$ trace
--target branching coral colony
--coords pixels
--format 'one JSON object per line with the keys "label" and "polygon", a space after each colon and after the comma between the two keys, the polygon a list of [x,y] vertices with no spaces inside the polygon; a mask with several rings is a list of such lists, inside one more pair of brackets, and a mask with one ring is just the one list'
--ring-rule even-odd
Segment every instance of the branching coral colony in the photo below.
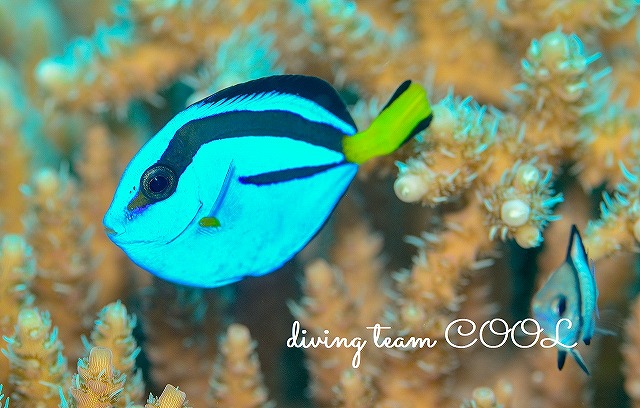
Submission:
{"label": "branching coral colony", "polygon": [[[528,300],[507,290],[506,280],[532,285],[517,270],[499,262],[497,250],[509,256],[514,249],[499,242],[512,240],[522,248],[539,248],[544,241],[560,242],[544,229],[559,217],[558,205],[565,199],[562,225],[578,222],[593,260],[635,251],[640,240],[640,114],[635,106],[640,100],[637,0],[518,0],[275,0],[263,3],[243,0],[96,0],[89,8],[71,0],[0,1],[0,332],[5,338],[0,364],[0,407],[85,407],[142,406],[150,391],[145,407],[217,406],[222,407],[310,406],[370,407],[575,407],[596,404],[606,392],[608,406],[625,406],[622,384],[616,392],[603,378],[617,378],[620,367],[597,363],[595,345],[591,348],[595,378],[583,378],[570,364],[558,373],[553,355],[541,349],[514,350],[505,346],[498,355],[476,348],[461,351],[445,345],[445,326],[460,316],[480,322],[500,314],[509,321],[509,301],[522,307]],[[318,257],[331,242],[330,261],[308,261],[300,300],[292,300],[291,275],[283,272],[211,293],[156,282],[131,264],[101,233],[101,219],[125,163],[153,131],[187,103],[234,83],[285,72],[321,76],[334,84],[350,103],[358,126],[365,127],[391,91],[407,77],[431,85],[434,117],[431,127],[391,158],[367,163],[361,170],[360,192],[377,191],[365,215],[358,205],[342,205],[336,219],[302,257]],[[309,335],[370,338],[373,323],[391,327],[383,334],[392,337],[427,337],[440,343],[435,348],[363,348],[358,369],[353,369],[351,349],[305,349],[308,383],[294,380],[301,364],[284,345],[294,318]],[[638,303],[635,299],[624,345],[624,390],[635,406],[640,404],[640,347]],[[602,301],[616,291],[625,307],[634,293],[623,286],[634,271],[596,262]],[[410,262],[398,241],[408,233],[417,252]],[[588,213],[593,191],[605,188],[598,213]],[[385,273],[383,249],[394,265],[410,266],[390,274]],[[565,249],[546,244],[541,253],[547,258]],[[540,266],[539,282],[556,266]],[[292,316],[270,306],[289,304]],[[139,320],[145,334],[133,337]],[[611,357],[617,347],[599,351]],[[380,232],[371,232],[370,215]],[[393,189],[384,181],[395,176]]]}

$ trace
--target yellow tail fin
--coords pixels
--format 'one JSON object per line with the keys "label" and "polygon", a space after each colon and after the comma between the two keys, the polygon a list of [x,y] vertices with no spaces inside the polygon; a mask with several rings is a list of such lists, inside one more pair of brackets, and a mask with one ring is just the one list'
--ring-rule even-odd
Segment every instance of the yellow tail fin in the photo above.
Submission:
{"label": "yellow tail fin", "polygon": [[432,116],[432,111],[427,96],[426,90],[421,86],[406,80],[395,92],[387,104],[371,124],[369,128],[352,136],[344,136],[343,141],[343,150],[346,160],[353,163],[360,164],[372,158],[390,154],[415,135],[429,126]]}
{"label": "yellow tail fin", "polygon": [[406,81],[400,85],[387,104],[367,129],[352,136],[345,136],[342,140],[342,145],[345,158],[352,163],[361,164],[374,157],[383,156],[393,153],[397,148],[430,125],[432,116],[427,93],[423,87],[410,81]]}

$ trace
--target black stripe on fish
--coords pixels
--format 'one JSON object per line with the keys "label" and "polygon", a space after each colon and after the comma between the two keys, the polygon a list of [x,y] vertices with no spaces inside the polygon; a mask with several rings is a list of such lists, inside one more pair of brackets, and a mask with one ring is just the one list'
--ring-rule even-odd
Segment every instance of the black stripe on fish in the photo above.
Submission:
{"label": "black stripe on fish", "polygon": [[412,82],[411,80],[406,80],[398,87],[387,103],[381,110],[381,112],[385,110],[387,108],[403,93],[408,89]]}
{"label": "black stripe on fish", "polygon": [[192,162],[194,156],[202,146],[213,141],[231,138],[254,136],[282,137],[300,141],[341,153],[343,132],[336,128],[327,124],[310,121],[297,114],[288,111],[274,110],[267,111],[230,111],[189,121],[176,132],[158,162],[170,166],[178,178]]}
{"label": "black stripe on fish", "polygon": [[574,245],[579,245],[581,252],[584,252],[584,247],[578,230],[576,226],[572,225],[570,240],[566,257],[566,261],[569,265],[574,276],[579,294],[577,298],[578,305],[577,306],[579,311],[578,315],[579,319],[578,323],[579,327],[577,341],[579,341],[583,330],[584,319],[583,318],[583,299],[582,288],[580,284],[580,277],[576,266],[571,255]]}
{"label": "black stripe on fish", "polygon": [[243,176],[239,177],[240,184],[267,185],[290,181],[298,179],[310,177],[327,170],[337,167],[347,163],[344,161],[340,162],[323,165],[293,168],[268,172],[250,176]]}
{"label": "black stripe on fish", "polygon": [[274,92],[285,94],[295,95],[309,100],[319,105],[336,116],[340,119],[354,128],[354,133],[357,132],[357,128],[344,103],[334,88],[328,83],[320,78],[301,75],[281,75],[267,77],[246,82],[229,87],[209,96],[193,104],[214,104],[219,101],[254,94]]}
{"label": "black stripe on fish", "polygon": [[412,130],[407,137],[402,143],[401,145],[405,144],[420,132],[426,129],[430,124],[433,118],[433,114],[429,114],[429,116],[418,123]]}

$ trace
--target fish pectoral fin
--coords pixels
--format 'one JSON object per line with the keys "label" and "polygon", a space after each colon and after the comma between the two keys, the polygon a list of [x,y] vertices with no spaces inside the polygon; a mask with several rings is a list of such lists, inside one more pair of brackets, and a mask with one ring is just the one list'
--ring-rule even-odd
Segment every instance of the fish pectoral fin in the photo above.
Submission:
{"label": "fish pectoral fin", "polygon": [[558,352],[557,365],[559,370],[562,370],[563,367],[566,359],[567,352],[564,350],[559,350]]}
{"label": "fish pectoral fin", "polygon": [[574,358],[582,370],[588,375],[590,375],[590,373],[585,363],[580,354],[577,350],[573,349],[571,349],[571,353]]}
{"label": "fish pectoral fin", "polygon": [[220,222],[216,217],[210,217],[204,217],[200,219],[198,223],[200,227],[209,228],[214,228],[221,227],[221,223]]}
{"label": "fish pectoral fin", "polygon": [[602,328],[598,327],[596,327],[595,330],[596,333],[603,335],[613,336],[617,336],[617,334],[615,331]]}

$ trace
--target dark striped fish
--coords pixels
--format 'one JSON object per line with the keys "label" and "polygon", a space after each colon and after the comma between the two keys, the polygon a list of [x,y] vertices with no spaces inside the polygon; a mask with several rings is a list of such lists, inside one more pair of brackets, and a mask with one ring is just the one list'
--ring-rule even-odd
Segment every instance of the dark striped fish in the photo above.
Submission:
{"label": "dark striped fish", "polygon": [[[597,304],[598,291],[595,278],[595,269],[590,264],[583,242],[575,225],[572,228],[566,260],[558,269],[554,271],[541,289],[535,294],[532,304],[534,317],[548,336],[558,341],[558,369],[563,368],[567,353],[571,354],[585,373],[589,374],[588,368],[575,346],[581,341],[588,345],[596,330],[595,319],[598,313]],[[564,322],[559,321],[566,318]]]}
{"label": "dark striped fish", "polygon": [[319,78],[294,75],[263,78],[224,89],[190,106],[176,116],[141,148],[125,170],[110,207],[104,218],[105,230],[113,242],[124,250],[135,263],[159,277],[181,284],[202,287],[216,287],[249,276],[263,275],[277,269],[302,249],[324,224],[355,175],[359,164],[373,157],[391,153],[407,140],[429,125],[432,115],[425,89],[408,81],[400,86],[386,106],[368,129],[359,133],[342,100],[331,86]]}

